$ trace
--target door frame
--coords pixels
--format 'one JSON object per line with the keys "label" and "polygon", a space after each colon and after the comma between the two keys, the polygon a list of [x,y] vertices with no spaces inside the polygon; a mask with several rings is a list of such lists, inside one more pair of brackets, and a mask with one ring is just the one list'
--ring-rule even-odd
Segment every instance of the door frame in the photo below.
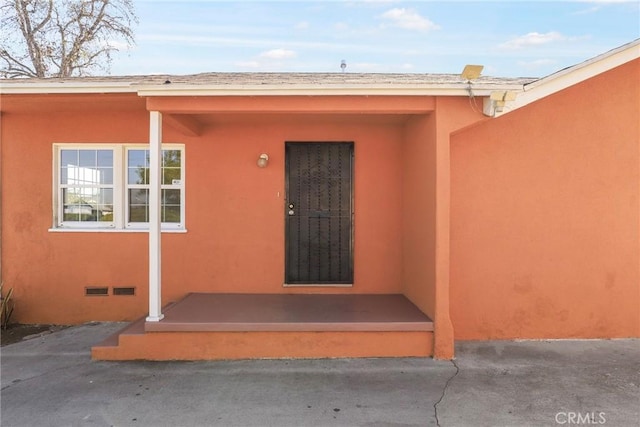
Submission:
{"label": "door frame", "polygon": [[[283,208],[284,224],[284,270],[283,287],[352,287],[355,280],[354,252],[355,246],[354,242],[355,238],[355,202],[354,198],[355,188],[355,141],[301,140],[287,140],[284,145],[285,159],[284,164],[285,188]],[[352,279],[350,283],[334,282],[304,283],[287,283],[289,239],[288,214],[287,216],[289,200],[289,159],[287,147],[291,144],[342,144],[351,146],[350,169],[350,220],[351,226],[349,240],[349,266]]]}

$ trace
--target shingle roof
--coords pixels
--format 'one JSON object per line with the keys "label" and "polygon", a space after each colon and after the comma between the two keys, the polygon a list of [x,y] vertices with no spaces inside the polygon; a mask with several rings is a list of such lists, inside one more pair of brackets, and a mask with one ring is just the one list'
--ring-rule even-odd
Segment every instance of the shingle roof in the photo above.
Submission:
{"label": "shingle roof", "polygon": [[[449,95],[468,96],[469,83],[457,74],[361,73],[267,73],[241,73],[207,73],[184,75],[168,75],[96,76],[61,78],[0,79],[0,94],[81,93],[137,93],[143,96],[166,95],[203,95],[232,94],[236,95],[291,94],[303,95],[314,94],[356,94],[363,95],[374,94]],[[593,58],[543,78],[506,78],[482,76],[472,82],[473,96],[487,96],[497,91],[515,90],[520,93],[528,93],[527,97],[519,97],[518,107],[626,62],[640,57],[640,38],[629,43]]]}
{"label": "shingle roof", "polygon": [[[151,84],[161,84],[169,81],[173,84],[212,85],[249,85],[253,86],[268,85],[279,85],[283,86],[296,85],[318,85],[322,86],[339,85],[357,86],[362,85],[379,86],[412,85],[467,84],[459,75],[451,74],[393,74],[371,73],[204,73],[200,74],[181,76],[172,75],[158,76],[146,76],[138,83],[142,85]],[[536,79],[517,79],[486,77],[481,77],[475,82],[486,84],[523,84]]]}
{"label": "shingle roof", "polygon": [[[1,85],[22,84],[89,84],[93,83],[102,84],[129,84],[133,86],[141,86],[158,85],[170,83],[175,84],[211,86],[286,86],[378,86],[382,87],[395,86],[425,86],[467,84],[458,74],[419,74],[397,73],[299,73],[239,72],[237,73],[205,73],[185,75],[168,75],[96,76],[57,78],[0,79]],[[480,85],[521,85],[533,82],[536,78],[504,78],[483,76],[473,82]]]}

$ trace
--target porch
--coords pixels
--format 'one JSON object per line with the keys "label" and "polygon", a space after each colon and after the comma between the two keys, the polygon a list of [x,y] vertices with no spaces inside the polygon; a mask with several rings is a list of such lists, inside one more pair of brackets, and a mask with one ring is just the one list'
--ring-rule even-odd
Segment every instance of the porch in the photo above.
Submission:
{"label": "porch", "polygon": [[92,358],[100,360],[200,360],[266,358],[394,357],[427,357],[432,355],[433,343],[433,322],[402,294],[226,294],[192,293],[163,309],[164,318],[157,322],[149,322],[142,318],[92,348]]}

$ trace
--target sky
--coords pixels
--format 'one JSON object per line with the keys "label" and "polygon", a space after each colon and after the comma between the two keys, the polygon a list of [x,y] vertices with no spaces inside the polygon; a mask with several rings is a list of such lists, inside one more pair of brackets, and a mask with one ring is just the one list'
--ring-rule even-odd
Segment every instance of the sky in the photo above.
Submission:
{"label": "sky", "polygon": [[414,73],[460,73],[466,63],[484,65],[483,75],[503,77],[542,77],[640,38],[640,0],[490,1],[454,1],[345,0],[299,1],[133,0],[139,21],[135,28],[136,46],[113,55],[111,75],[150,74],[191,74],[205,72],[341,72],[341,60],[346,62],[345,72]]}

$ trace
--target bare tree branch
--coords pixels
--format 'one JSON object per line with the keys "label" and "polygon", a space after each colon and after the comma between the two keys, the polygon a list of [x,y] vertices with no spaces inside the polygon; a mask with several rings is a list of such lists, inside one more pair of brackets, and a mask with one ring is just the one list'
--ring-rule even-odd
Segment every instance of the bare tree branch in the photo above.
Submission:
{"label": "bare tree branch", "polygon": [[2,0],[0,7],[3,16],[0,22],[0,56],[1,61],[0,75],[6,77],[63,77],[87,75],[98,69],[108,70],[112,54],[123,42],[129,47],[134,45],[134,35],[132,27],[137,21],[131,0]]}
{"label": "bare tree branch", "polygon": [[11,73],[12,77],[28,77],[34,75],[35,71],[27,65],[23,63],[17,59],[12,57],[9,53],[4,50],[0,51],[0,59],[6,62],[6,70]]}

